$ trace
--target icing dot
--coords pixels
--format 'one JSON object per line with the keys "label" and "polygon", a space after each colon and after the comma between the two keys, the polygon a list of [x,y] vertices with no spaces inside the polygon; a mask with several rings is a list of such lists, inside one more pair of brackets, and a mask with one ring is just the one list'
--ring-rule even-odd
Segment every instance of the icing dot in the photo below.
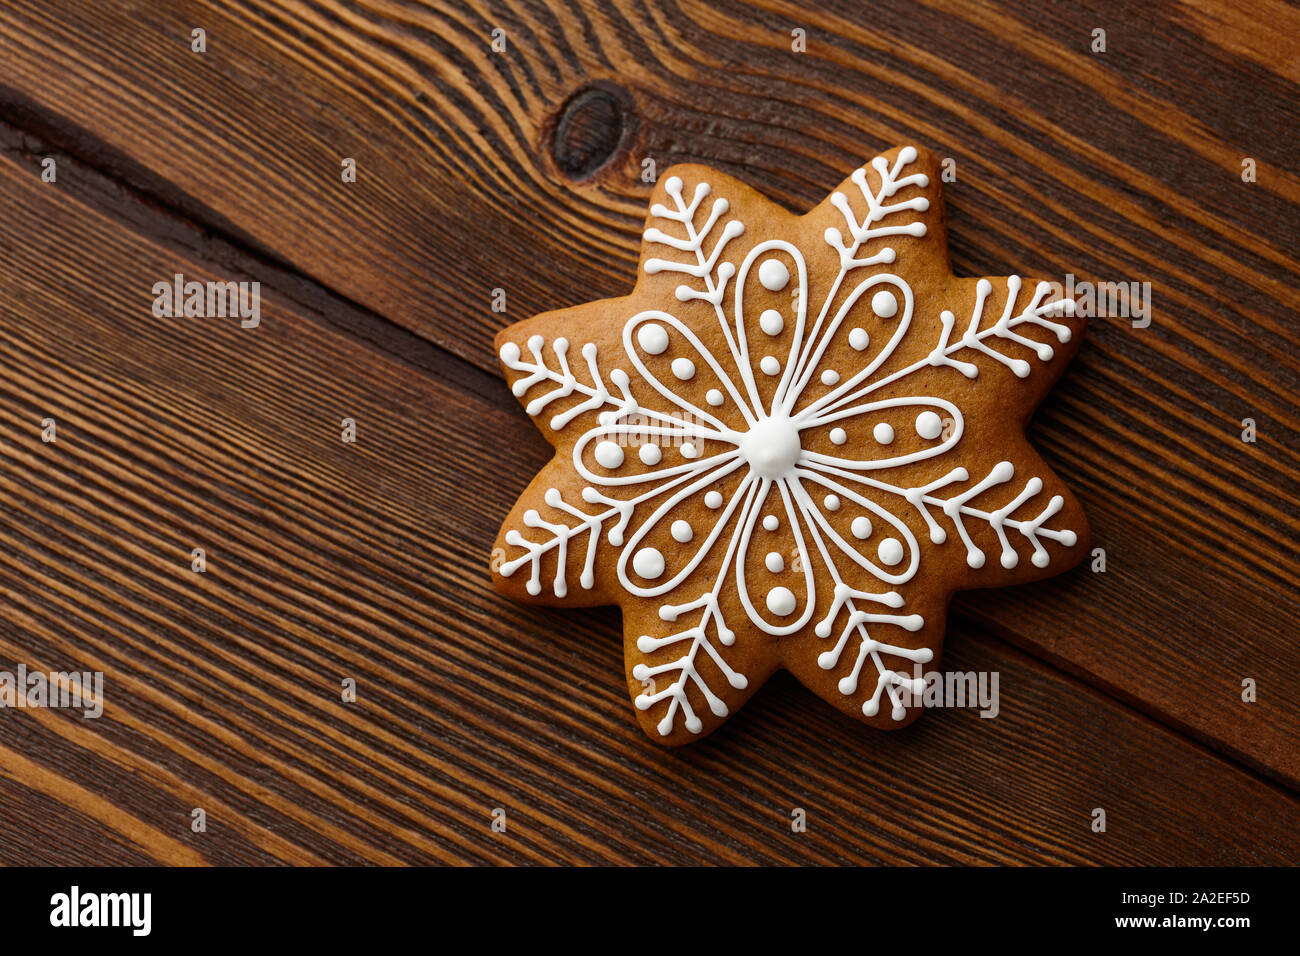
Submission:
{"label": "icing dot", "polygon": [[774,376],[778,374],[780,370],[780,361],[773,356],[769,355],[763,358],[760,363],[760,369],[766,374],[770,376]]}
{"label": "icing dot", "polygon": [[641,348],[650,354],[659,355],[668,349],[669,339],[667,332],[661,325],[654,323],[645,323],[638,331],[637,337]]}
{"label": "icing dot", "polygon": [[934,411],[926,411],[918,415],[915,424],[917,433],[923,438],[932,440],[938,437],[942,431],[942,420]]}
{"label": "icing dot", "polygon": [[658,549],[652,548],[643,548],[638,551],[633,558],[633,569],[640,576],[647,579],[656,579],[664,573],[665,567],[664,557]]}
{"label": "icing dot", "polygon": [[820,379],[822,383],[827,386],[834,386],[839,380],[839,374],[833,370],[828,369],[822,372]]}
{"label": "icing dot", "polygon": [[886,290],[881,290],[875,293],[871,301],[871,308],[879,317],[887,319],[895,316],[898,311],[898,305],[895,296]]}
{"label": "icing dot", "polygon": [[760,327],[764,333],[770,336],[775,336],[780,334],[783,329],[784,323],[784,319],[780,312],[772,309],[767,309],[761,315],[759,321]]}
{"label": "icing dot", "polygon": [[717,389],[710,389],[706,394],[706,401],[710,406],[717,407],[722,405],[724,400],[723,393]]}
{"label": "icing dot", "polygon": [[829,436],[832,443],[836,445],[843,445],[847,440],[847,435],[844,429],[839,427],[832,429]]}
{"label": "icing dot", "polygon": [[861,351],[865,349],[869,343],[869,335],[863,328],[855,328],[849,332],[848,340],[851,347],[856,350]]}
{"label": "icing dot", "polygon": [[638,453],[639,458],[645,465],[652,466],[658,464],[662,458],[662,453],[660,449],[657,445],[647,443],[640,446]]}
{"label": "icing dot", "polygon": [[624,462],[624,451],[616,442],[606,440],[598,443],[594,453],[597,462],[606,469],[616,469]]}
{"label": "icing dot", "polygon": [[840,499],[835,494],[830,494],[825,497],[823,504],[828,511],[837,511],[840,506]]}
{"label": "icing dot", "polygon": [[904,548],[901,542],[891,537],[881,541],[878,547],[878,555],[881,562],[886,565],[891,567],[898,564],[904,557]]}
{"label": "icing dot", "polygon": [[691,360],[680,356],[672,361],[671,369],[675,377],[683,382],[692,379],[695,374],[695,365]]}
{"label": "icing dot", "polygon": [[499,354],[502,360],[508,365],[512,365],[520,359],[521,355],[520,347],[516,343],[508,342],[502,346]]}
{"label": "icing dot", "polygon": [[683,457],[689,459],[693,459],[699,456],[700,452],[696,445],[690,442],[681,444],[680,451]]}
{"label": "icing dot", "polygon": [[779,519],[774,515],[768,515],[763,518],[762,525],[768,531],[776,531],[779,526]]}
{"label": "icing dot", "polygon": [[671,535],[678,543],[685,543],[690,541],[693,537],[693,530],[689,522],[682,520],[675,520],[671,527]]}
{"label": "icing dot", "polygon": [[864,539],[870,536],[872,529],[871,521],[866,516],[859,516],[854,519],[851,525],[851,531],[854,536],[859,539]]}
{"label": "icing dot", "polygon": [[883,445],[887,445],[893,442],[895,435],[892,426],[884,422],[880,422],[873,428],[873,436],[877,442]]}
{"label": "icing dot", "polygon": [[790,277],[789,271],[785,264],[778,259],[772,258],[764,261],[759,268],[759,279],[761,284],[770,291],[778,291],[784,288],[788,282]]}
{"label": "icing dot", "polygon": [[783,556],[779,553],[774,551],[767,554],[765,558],[765,567],[772,573],[779,573],[784,570],[785,564]]}
{"label": "icing dot", "polygon": [[713,509],[717,509],[721,507],[723,503],[723,496],[717,490],[708,492],[705,496],[704,500],[706,507]]}
{"label": "icing dot", "polygon": [[769,591],[766,597],[766,602],[768,609],[772,614],[782,617],[788,616],[795,610],[797,603],[795,596],[788,588],[781,586]]}

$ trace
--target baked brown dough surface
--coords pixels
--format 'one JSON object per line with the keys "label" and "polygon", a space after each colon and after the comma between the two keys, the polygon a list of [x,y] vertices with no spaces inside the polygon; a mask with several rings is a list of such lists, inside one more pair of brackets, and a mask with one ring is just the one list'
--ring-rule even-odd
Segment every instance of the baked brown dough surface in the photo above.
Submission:
{"label": "baked brown dough surface", "polygon": [[501,331],[496,343],[508,382],[556,452],[504,520],[491,566],[494,585],[516,599],[563,606],[619,604],[624,616],[626,681],[643,730],[662,744],[688,743],[715,729],[781,667],[840,710],[881,729],[905,726],[922,710],[911,683],[938,666],[948,602],[956,590],[1024,583],[1069,569],[1089,551],[1084,509],[1023,437],[1027,420],[1079,347],[1085,320],[1039,279],[958,278],[950,271],[939,168],[927,153],[905,146],[876,158],[805,215],[792,214],[732,177],[695,164],[673,167],[660,178],[650,205],[636,285],[630,294],[539,315]]}

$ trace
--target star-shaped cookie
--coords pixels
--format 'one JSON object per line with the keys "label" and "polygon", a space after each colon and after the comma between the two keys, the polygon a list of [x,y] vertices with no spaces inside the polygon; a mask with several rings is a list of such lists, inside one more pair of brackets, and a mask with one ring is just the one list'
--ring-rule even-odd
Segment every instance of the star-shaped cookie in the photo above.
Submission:
{"label": "star-shaped cookie", "polygon": [[1086,553],[1088,534],[1083,509],[1023,437],[1027,419],[1076,350],[1084,323],[1048,283],[1018,278],[957,278],[950,270],[940,189],[933,159],[909,145],[873,159],[807,215],[792,214],[728,175],[697,165],[673,166],[658,183],[648,215],[636,285],[631,294],[543,314],[501,331],[496,342],[507,381],[556,451],[504,521],[491,566],[497,589],[520,599],[567,606],[618,604],[624,613],[626,680],[642,727],[653,739],[673,745],[699,739],[732,714],[780,667],[841,710],[877,727],[901,727],[921,710],[923,676],[937,666],[950,596],[959,589],[1023,583],[1071,567]]}

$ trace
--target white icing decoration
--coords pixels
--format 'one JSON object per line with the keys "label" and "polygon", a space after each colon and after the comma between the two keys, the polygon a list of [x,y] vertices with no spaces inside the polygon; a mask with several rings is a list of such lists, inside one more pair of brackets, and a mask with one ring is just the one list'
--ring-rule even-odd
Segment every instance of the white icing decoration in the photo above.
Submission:
{"label": "white icing decoration", "polygon": [[871,301],[871,308],[880,318],[885,319],[893,318],[898,312],[898,304],[894,296],[887,291],[881,290],[874,295]]}
{"label": "white icing decoration", "polygon": [[759,271],[759,281],[767,290],[775,292],[784,289],[791,277],[788,269],[783,262],[775,258],[771,258],[760,264]]}
{"label": "white icing decoration", "polygon": [[780,553],[774,551],[768,553],[765,558],[765,565],[769,572],[776,574],[782,572],[785,566],[784,559]]}
{"label": "white icing decoration", "polygon": [[654,355],[659,355],[666,351],[669,346],[669,337],[666,331],[662,326],[655,324],[645,324],[638,333],[638,342],[647,353]]}
{"label": "white icing decoration", "polygon": [[616,469],[624,463],[624,451],[616,442],[606,440],[597,444],[594,452],[594,456],[598,464],[607,469]]}
{"label": "white icing decoration", "polygon": [[897,539],[890,537],[881,541],[878,547],[878,557],[883,564],[891,567],[897,565],[903,558],[905,553],[903,545]]}
{"label": "white icing decoration", "polygon": [[654,548],[644,548],[637,551],[633,560],[633,570],[642,577],[651,580],[659,578],[665,572],[665,560],[661,552]]}
{"label": "white icing decoration", "polygon": [[693,362],[689,359],[680,357],[673,360],[671,364],[671,369],[673,374],[678,380],[687,381],[693,378],[696,370]]}
{"label": "white icing decoration", "polygon": [[837,427],[832,429],[829,435],[830,441],[836,445],[844,445],[847,441],[847,433],[843,428]]}
{"label": "white icing decoration", "polygon": [[875,425],[873,429],[873,436],[876,442],[883,445],[887,445],[893,442],[895,435],[894,430],[891,425],[885,422],[880,422]]}
{"label": "white icing decoration", "polygon": [[739,450],[754,474],[771,479],[786,475],[799,459],[801,451],[798,429],[787,417],[782,416],[778,418],[768,418],[760,421],[739,440]]}
{"label": "white icing decoration", "polygon": [[[553,552],[554,595],[567,595],[570,551],[584,542],[580,587],[594,588],[596,544],[605,539],[619,554],[601,573],[636,598],[664,598],[659,619],[682,624],[661,636],[641,635],[636,646],[647,656],[671,647],[674,653],[634,666],[633,677],[653,684],[635,700],[641,710],[666,703],[658,731],[700,731],[699,698],[719,717],[728,709],[696,665],[702,653],[732,689],[749,686],[723,654],[738,638],[724,618],[738,602],[751,627],[776,638],[810,626],[829,645],[816,659],[824,670],[840,669],[839,692],[853,696],[868,661],[876,684],[860,707],[872,717],[887,694],[896,720],[904,716],[897,688],[914,687],[910,678],[884,664],[884,656],[928,663],[932,651],[886,643],[875,634],[889,626],[915,633],[925,623],[919,615],[903,613],[904,597],[893,588],[914,580],[922,558],[917,540],[903,516],[918,517],[937,546],[954,530],[972,568],[986,561],[966,526],[988,527],[997,535],[1002,566],[1015,567],[1020,556],[1012,542],[1027,545],[1037,568],[1051,562],[1044,541],[1071,547],[1078,536],[1044,526],[1065,504],[1055,495],[1030,518],[1010,518],[1044,491],[1039,477],[1009,488],[992,511],[973,506],[1013,479],[1012,463],[1001,461],[980,478],[958,465],[925,484],[900,487],[875,473],[953,454],[966,427],[959,407],[944,398],[908,395],[898,384],[922,369],[944,369],[970,379],[982,374],[972,357],[1022,378],[1032,370],[1024,355],[1049,362],[1053,348],[1020,333],[1031,326],[1068,342],[1070,329],[1045,317],[1074,311],[1072,301],[1044,301],[1050,287],[1041,282],[1021,306],[1021,280],[1009,276],[1001,316],[984,321],[992,283],[980,279],[968,322],[961,328],[950,310],[924,317],[939,339],[913,363],[881,373],[913,326],[915,303],[907,281],[875,267],[895,262],[895,250],[874,240],[925,234],[927,176],[907,171],[917,152],[906,146],[892,163],[879,156],[871,162],[878,184],[872,188],[864,167],[850,177],[862,197],[830,196],[845,223],[823,233],[841,263],[815,317],[809,316],[807,266],[803,251],[780,238],[757,242],[737,264],[726,256],[728,244],[745,230],[737,219],[720,225],[730,203],[719,197],[702,213],[711,186],[698,182],[688,202],[680,176],[663,181],[670,204],[652,205],[651,216],[666,226],[647,228],[643,240],[666,247],[665,257],[646,259],[645,273],[674,272],[684,277],[675,297],[711,305],[719,324],[707,336],[721,345],[716,356],[693,329],[663,310],[646,310],[625,320],[621,354],[615,349],[602,373],[595,343],[581,346],[582,365],[571,366],[567,339],[505,342],[499,354],[531,416],[558,408],[545,422],[557,433],[580,421],[581,434],[563,437],[582,487],[582,508],[551,487],[544,493],[548,514],[526,510],[522,530],[508,530],[505,544],[518,552],[497,566],[505,577],[527,567],[529,593],[540,594],[542,559]],[[835,439],[849,423],[864,427],[892,409],[912,415],[923,447],[901,455],[879,447],[846,447],[847,457],[810,451],[801,434],[827,428]],[[769,292],[791,287],[791,315],[779,319],[786,356],[765,355],[758,368],[778,382],[768,401],[760,397],[749,348],[754,326],[771,337],[771,323],[744,306],[750,269]],[[789,585],[770,589],[756,607],[745,576],[751,540],[761,518],[764,528],[789,527],[796,554]],[[671,369],[707,370],[718,383],[701,408],[650,371],[642,356],[666,353],[671,342],[677,349]],[[872,340],[855,322],[889,318],[878,353],[830,370],[828,350],[847,323],[849,348],[863,354]],[[700,499],[717,515],[698,532],[679,516]],[[669,556],[642,543],[666,520],[676,547]],[[848,540],[826,517],[848,502],[856,513]],[[875,523],[886,532],[870,557],[853,543],[870,537]],[[640,468],[622,462],[622,446],[639,441]],[[784,558],[772,551],[763,562],[772,573],[784,573]],[[815,378],[828,389],[816,398],[805,390]],[[682,457],[660,455],[658,444],[678,446]],[[589,468],[583,454],[591,444],[600,474]],[[695,575],[708,560],[709,579]]]}
{"label": "white icing decoration", "polygon": [[760,328],[766,334],[774,337],[778,335],[782,332],[784,325],[784,319],[781,313],[772,309],[767,309],[761,315],[759,321]]}
{"label": "white icing decoration", "polygon": [[941,418],[932,411],[926,411],[919,414],[916,419],[915,426],[918,435],[924,439],[931,440],[939,437],[943,427]]}
{"label": "white icing decoration", "polygon": [[779,586],[770,590],[766,597],[766,604],[769,611],[779,617],[785,617],[793,613],[797,606],[797,599],[791,590],[783,586]]}

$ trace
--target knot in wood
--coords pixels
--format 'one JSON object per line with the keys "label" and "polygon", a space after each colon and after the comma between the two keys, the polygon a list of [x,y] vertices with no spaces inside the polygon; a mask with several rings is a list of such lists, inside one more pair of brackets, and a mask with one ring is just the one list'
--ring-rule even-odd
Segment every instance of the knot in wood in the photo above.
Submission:
{"label": "knot in wood", "polygon": [[618,152],[630,127],[631,118],[625,97],[605,87],[587,86],[574,93],[562,109],[555,128],[552,147],[555,161],[559,169],[570,178],[581,179],[589,176],[608,163]]}

